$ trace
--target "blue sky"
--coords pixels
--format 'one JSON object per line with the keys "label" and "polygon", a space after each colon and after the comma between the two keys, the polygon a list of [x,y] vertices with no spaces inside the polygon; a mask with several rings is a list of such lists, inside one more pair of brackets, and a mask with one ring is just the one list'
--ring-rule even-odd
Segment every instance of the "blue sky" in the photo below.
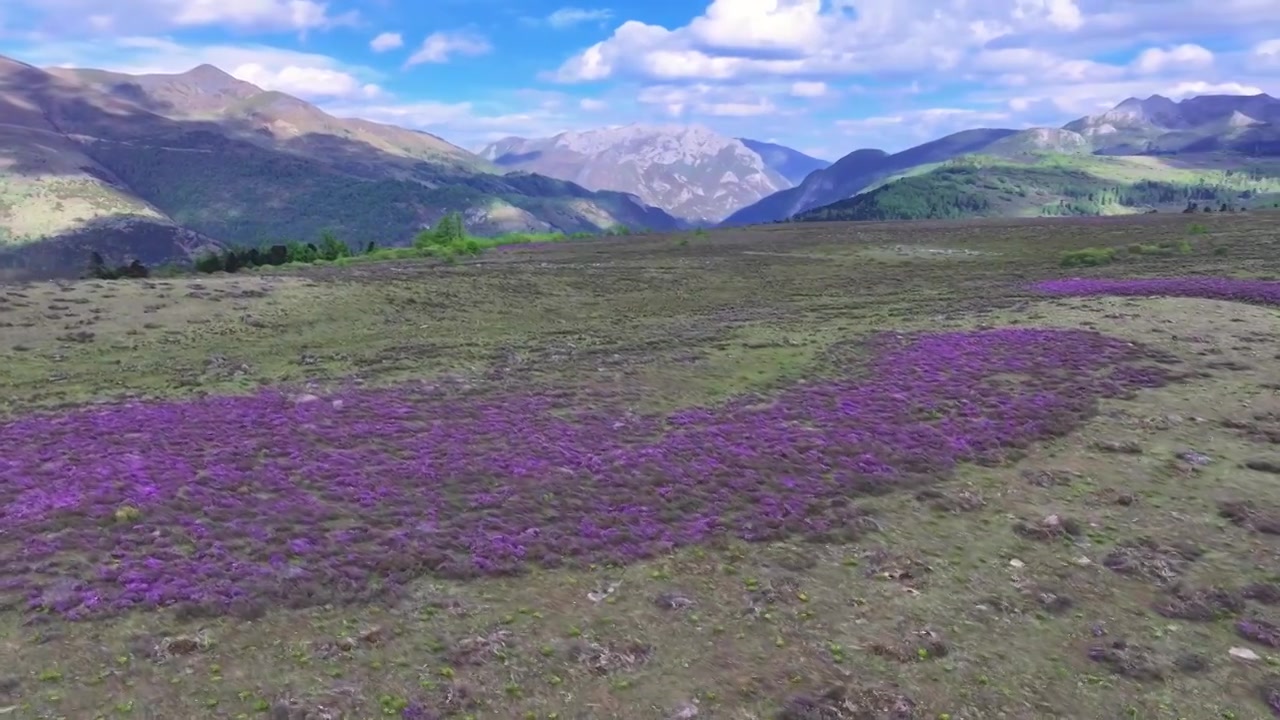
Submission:
{"label": "blue sky", "polygon": [[861,147],[903,148],[965,127],[1054,125],[1108,108],[1128,96],[1160,93],[1177,98],[1213,92],[1280,95],[1280,3],[1275,0],[650,0],[569,4],[556,0],[327,0],[5,0],[0,11],[0,52],[34,64],[93,67],[132,72],[178,72],[208,62],[260,86],[296,94],[332,112],[429,130],[471,150],[505,135],[537,136],[623,123],[700,123],[729,135],[776,141],[831,159]]}

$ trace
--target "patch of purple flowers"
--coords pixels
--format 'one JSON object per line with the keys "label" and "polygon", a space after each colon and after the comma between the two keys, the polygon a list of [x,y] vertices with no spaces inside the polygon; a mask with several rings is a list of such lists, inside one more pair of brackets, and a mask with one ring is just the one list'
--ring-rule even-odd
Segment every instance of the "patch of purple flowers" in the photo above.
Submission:
{"label": "patch of purple flowers", "polygon": [[1045,294],[1077,296],[1108,295],[1121,296],[1165,296],[1205,298],[1270,305],[1280,305],[1280,282],[1260,280],[1218,277],[1190,277],[1184,278],[1115,279],[1105,278],[1076,278],[1053,280],[1036,283],[1032,289]]}
{"label": "patch of purple flowers", "polygon": [[1093,412],[1097,400],[1165,383],[1165,376],[1142,347],[1087,331],[1001,329],[921,336],[884,335],[872,342],[873,361],[858,378],[798,385],[768,400],[743,398],[715,408],[689,408],[664,417],[640,416],[606,406],[586,410],[566,392],[459,398],[424,387],[349,390],[328,400],[299,403],[278,392],[187,401],[134,403],[23,418],[0,427],[0,596],[25,593],[29,609],[77,618],[189,602],[219,613],[249,600],[296,606],[359,600],[426,574],[460,577],[513,573],[535,566],[636,561],[724,534],[755,541],[794,536],[836,541],[853,536],[864,516],[850,498],[945,477],[960,461],[996,463],[1033,442],[1065,433]]}

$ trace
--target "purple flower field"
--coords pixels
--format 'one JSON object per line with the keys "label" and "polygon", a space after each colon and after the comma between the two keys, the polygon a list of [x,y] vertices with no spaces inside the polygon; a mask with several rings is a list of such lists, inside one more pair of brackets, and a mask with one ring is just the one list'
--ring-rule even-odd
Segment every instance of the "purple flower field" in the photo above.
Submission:
{"label": "purple flower field", "polygon": [[837,541],[854,535],[866,522],[851,498],[945,477],[958,462],[997,462],[1031,443],[1066,433],[1093,412],[1097,400],[1160,385],[1167,379],[1150,350],[1086,331],[1004,329],[965,333],[878,337],[867,369],[850,379],[797,385],[766,400],[754,397],[654,418],[594,407],[555,393],[453,398],[425,387],[349,391],[301,404],[278,392],[178,402],[139,402],[21,418],[0,428],[0,598],[25,599],[29,610],[77,618],[114,614],[133,608],[192,603],[208,613],[233,612],[239,603],[269,603],[296,607],[368,599],[424,574],[461,578],[567,565],[636,561],[724,534],[752,541],[792,537]]}
{"label": "purple flower field", "polygon": [[1270,305],[1280,305],[1280,282],[1259,280],[1217,277],[1190,277],[1184,278],[1118,279],[1100,278],[1074,278],[1045,281],[1033,285],[1034,290],[1047,294],[1077,296],[1107,295],[1122,296],[1162,296],[1191,297],[1234,301]]}

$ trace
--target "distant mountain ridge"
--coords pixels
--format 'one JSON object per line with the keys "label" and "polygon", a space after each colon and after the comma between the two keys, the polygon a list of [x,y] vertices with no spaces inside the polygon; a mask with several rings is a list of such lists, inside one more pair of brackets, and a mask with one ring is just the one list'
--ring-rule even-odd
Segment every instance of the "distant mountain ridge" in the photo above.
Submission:
{"label": "distant mountain ridge", "polygon": [[763,199],[732,214],[722,224],[727,226],[771,222],[784,219],[803,211],[850,197],[877,180],[919,165],[941,162],[960,155],[976,151],[1017,131],[1008,129],[975,129],[963,131],[893,154],[877,149],[862,149],[853,151],[826,168],[813,172],[797,186]]}
{"label": "distant mountain ridge", "polygon": [[[891,197],[899,207],[898,198],[907,186],[919,192],[937,191],[919,178],[937,169],[941,176],[954,177],[954,172],[935,167],[971,154],[1031,161],[1044,154],[1161,157],[1219,153],[1243,159],[1280,157],[1280,101],[1266,94],[1247,96],[1211,95],[1188,98],[1178,102],[1162,96],[1126,99],[1105,113],[1074,120],[1059,128],[965,130],[891,155],[880,150],[858,149],[810,176],[794,188],[777,193],[734,213],[723,222],[724,226],[779,221],[787,218],[846,217],[855,206],[854,215],[894,215],[880,206]],[[1184,180],[1173,167],[1142,165],[1145,179],[1156,183],[1166,174],[1175,185]],[[881,202],[874,211],[845,201],[873,191]],[[984,212],[999,214],[1018,204],[997,202],[984,205]],[[904,183],[892,194],[879,191],[886,183]],[[1002,171],[987,165],[981,174],[987,178]],[[1048,191],[1044,202],[1051,204],[1064,199]],[[1057,182],[1041,177],[1031,184],[1057,186]],[[1096,180],[1097,187],[1112,187],[1104,180]],[[1196,159],[1192,165],[1205,165],[1204,159]]]}
{"label": "distant mountain ridge", "polygon": [[530,171],[578,183],[590,189],[627,192],[682,219],[700,223],[720,221],[735,210],[793,185],[786,173],[794,175],[807,166],[823,162],[782,146],[725,137],[702,126],[655,126],[636,124],[578,132],[566,132],[547,138],[508,137],[488,145],[478,154],[501,167]]}
{"label": "distant mountain ridge", "polygon": [[793,186],[803,181],[810,173],[830,166],[832,162],[810,156],[802,152],[779,144],[754,140],[740,137],[736,138],[749,149],[760,155],[767,166],[787,179]]}
{"label": "distant mountain ridge", "polygon": [[451,211],[463,212],[469,228],[480,235],[519,231],[598,231],[618,225],[666,230],[682,227],[682,222],[626,193],[590,191],[572,183],[526,173],[507,174],[479,157],[430,134],[367,121],[338,118],[287,94],[263,90],[207,65],[180,74],[133,76],[97,70],[43,69],[0,56],[0,267],[23,268],[38,273],[62,272],[81,265],[92,248],[108,256],[135,257],[149,263],[183,258],[212,245],[314,238],[325,228],[354,243],[405,244],[418,230]]}

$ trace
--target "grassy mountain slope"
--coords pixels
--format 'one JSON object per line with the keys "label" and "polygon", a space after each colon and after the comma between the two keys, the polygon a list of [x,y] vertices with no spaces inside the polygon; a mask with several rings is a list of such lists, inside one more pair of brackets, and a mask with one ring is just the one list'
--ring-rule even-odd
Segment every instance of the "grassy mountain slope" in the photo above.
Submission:
{"label": "grassy mountain slope", "polygon": [[292,96],[261,90],[206,65],[181,75],[137,76],[78,70],[46,71],[0,57],[0,266],[41,274],[77,269],[92,247],[112,259],[130,255],[151,263],[181,258],[212,244],[312,238],[324,228],[350,240],[406,243],[417,230],[451,211],[463,212],[472,233],[493,234],[515,231],[594,231],[618,225],[667,229],[680,226],[674,218],[623,193],[591,192],[567,182],[520,174],[500,176],[489,162],[429,134],[364,121],[335,118]]}
{"label": "grassy mountain slope", "polygon": [[1047,153],[1030,158],[1015,159],[984,155],[968,156],[892,181],[848,199],[795,215],[796,221],[879,220],[1015,216],[1102,215],[1181,210],[1190,201],[1217,206],[1224,202],[1233,206],[1256,204],[1280,195],[1280,163],[1259,161],[1240,167],[1236,158],[1213,155],[1172,159],[1136,156],[1100,156]]}
{"label": "grassy mountain slope", "polygon": [[921,165],[940,162],[967,153],[972,153],[1016,132],[1009,129],[974,129],[960,132],[893,154],[874,149],[856,150],[824,169],[811,174],[797,187],[779,192],[736,212],[724,221],[723,225],[741,225],[781,220],[808,209],[818,207],[853,196],[879,180]]}
{"label": "grassy mountain slope", "polygon": [[[111,169],[99,163],[65,127],[109,137],[117,136],[110,118],[129,115],[130,105],[84,89],[33,67],[0,56],[0,274],[29,270],[38,275],[55,274],[60,268],[79,267],[92,249],[110,256],[130,255],[150,264],[189,255],[216,244],[205,235],[181,226],[157,206],[136,194]],[[151,118],[142,118],[141,127],[157,127]]]}

